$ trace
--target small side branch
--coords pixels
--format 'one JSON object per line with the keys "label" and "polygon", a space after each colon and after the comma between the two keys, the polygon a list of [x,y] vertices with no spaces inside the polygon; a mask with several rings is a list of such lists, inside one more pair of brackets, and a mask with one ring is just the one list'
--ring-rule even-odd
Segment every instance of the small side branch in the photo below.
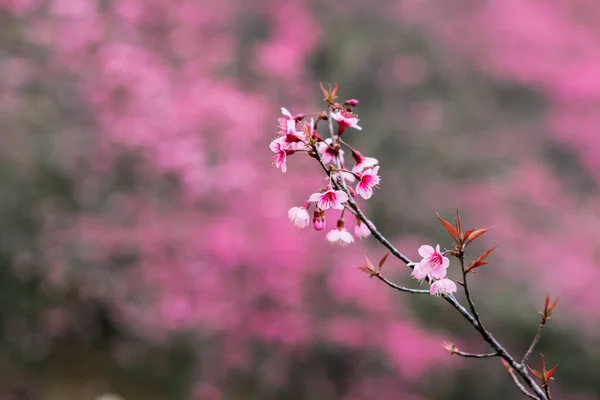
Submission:
{"label": "small side branch", "polygon": [[417,289],[408,288],[401,286],[397,285],[387,279],[380,274],[376,274],[378,275],[373,275],[386,284],[391,287],[397,290],[404,292],[415,294],[429,294],[429,290]]}
{"label": "small side branch", "polygon": [[540,339],[547,321],[546,320],[542,318],[542,320],[540,323],[537,333],[528,349],[523,358],[521,363],[522,365],[526,365],[529,358]]}
{"label": "small side branch", "polygon": [[496,352],[490,353],[470,353],[457,350],[455,350],[451,353],[467,358],[485,358],[496,357],[500,355]]}

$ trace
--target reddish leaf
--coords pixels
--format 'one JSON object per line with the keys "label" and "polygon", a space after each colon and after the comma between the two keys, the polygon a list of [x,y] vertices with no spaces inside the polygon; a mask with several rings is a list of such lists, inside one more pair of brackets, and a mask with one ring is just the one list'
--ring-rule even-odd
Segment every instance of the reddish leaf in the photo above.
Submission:
{"label": "reddish leaf", "polygon": [[459,214],[459,210],[457,207],[456,214],[456,228],[458,232],[459,237],[463,238],[462,231],[462,227],[461,220]]}
{"label": "reddish leaf", "polygon": [[324,87],[322,82],[320,82],[320,87],[322,92],[325,99],[326,101],[328,98],[329,92]]}
{"label": "reddish leaf", "polygon": [[473,270],[477,268],[488,264],[488,262],[482,261],[474,261],[466,268],[466,272],[472,272],[473,274],[477,273]]}
{"label": "reddish leaf", "polygon": [[556,366],[546,372],[546,374],[545,378],[547,382],[552,379],[553,379],[552,377],[558,365],[554,365]]}
{"label": "reddish leaf", "polygon": [[543,381],[543,377],[542,373],[534,369],[529,366],[528,367],[528,368],[536,377],[542,381]]}
{"label": "reddish leaf", "polygon": [[468,230],[464,233],[464,238],[462,239],[467,240],[470,235],[475,229],[476,228],[472,228]]}
{"label": "reddish leaf", "polygon": [[379,268],[380,271],[382,267],[383,266],[387,259],[390,254],[391,253],[388,253],[382,257],[378,264]]}
{"label": "reddish leaf", "polygon": [[467,244],[471,242],[477,238],[484,234],[492,228],[484,228],[482,229],[478,229],[474,230],[467,235],[466,233],[465,235],[465,239],[467,242]]}
{"label": "reddish leaf", "polygon": [[490,253],[494,251],[497,246],[498,245],[494,245],[493,247],[489,249],[480,256],[480,257],[476,260],[480,262],[484,260]]}
{"label": "reddish leaf", "polygon": [[440,215],[436,213],[437,216],[440,221],[444,227],[454,240],[457,240],[457,231],[454,226],[447,221],[443,219]]}

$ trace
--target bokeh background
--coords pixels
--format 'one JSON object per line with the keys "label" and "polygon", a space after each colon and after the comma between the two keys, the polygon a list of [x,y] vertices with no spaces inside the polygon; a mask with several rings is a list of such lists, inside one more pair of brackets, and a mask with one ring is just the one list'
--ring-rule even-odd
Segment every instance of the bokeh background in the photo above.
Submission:
{"label": "bokeh background", "polygon": [[[2,0],[0,8],[0,398],[9,400],[316,399],[504,399],[520,397],[498,359],[466,360],[449,357],[439,342],[450,339],[469,352],[488,349],[455,312],[439,299],[398,294],[353,268],[365,254],[376,260],[386,252],[370,238],[345,249],[327,245],[322,232],[295,229],[286,219],[287,208],[300,204],[323,183],[318,166],[296,154],[284,176],[271,165],[268,144],[275,135],[280,106],[295,112],[313,112],[323,107],[317,82],[341,82],[341,98],[358,98],[362,132],[352,131],[347,139],[364,153],[381,159],[382,186],[364,208],[381,230],[412,258],[422,242],[452,246],[435,217],[435,211],[450,219],[458,205],[467,226],[496,226],[473,247],[474,255],[497,242],[499,247],[472,283],[485,323],[512,352],[523,354],[535,332],[545,292],[560,296],[558,308],[532,359],[537,364],[542,351],[551,365],[558,363],[554,398],[588,400],[600,398],[600,223],[600,6],[596,0],[387,0],[330,2],[325,0]],[[391,279],[410,285],[407,268],[391,259],[385,267]]]}

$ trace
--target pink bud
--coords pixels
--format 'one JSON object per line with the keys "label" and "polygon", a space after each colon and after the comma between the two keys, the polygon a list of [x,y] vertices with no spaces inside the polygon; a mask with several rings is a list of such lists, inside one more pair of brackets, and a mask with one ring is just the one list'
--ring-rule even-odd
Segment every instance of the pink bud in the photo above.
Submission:
{"label": "pink bud", "polygon": [[313,226],[316,231],[320,231],[324,229],[326,225],[326,221],[324,211],[317,209],[316,209],[313,214]]}

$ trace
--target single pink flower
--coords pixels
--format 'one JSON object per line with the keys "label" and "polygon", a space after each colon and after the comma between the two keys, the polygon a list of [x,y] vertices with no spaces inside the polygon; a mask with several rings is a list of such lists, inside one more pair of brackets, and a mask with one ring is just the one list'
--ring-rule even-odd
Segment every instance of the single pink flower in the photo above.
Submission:
{"label": "single pink flower", "polygon": [[373,191],[374,187],[378,185],[380,181],[380,178],[377,174],[379,169],[379,165],[373,168],[369,168],[365,170],[359,174],[360,180],[356,187],[356,193],[361,196],[365,199],[369,199],[373,195]]}
{"label": "single pink flower", "polygon": [[286,172],[287,169],[286,162],[287,155],[293,154],[294,150],[288,150],[283,137],[279,137],[281,138],[276,139],[271,142],[269,147],[275,154],[272,159],[274,164],[277,168],[281,168],[282,172]]}
{"label": "single pink flower", "polygon": [[371,232],[367,226],[366,224],[362,223],[362,221],[361,220],[357,218],[357,222],[355,226],[354,231],[355,235],[361,239],[367,237],[371,234]]}
{"label": "single pink flower", "polygon": [[359,119],[354,113],[344,110],[340,111],[332,112],[331,117],[338,122],[339,127],[338,131],[340,135],[344,132],[346,128],[350,127],[359,130],[363,130],[358,124]]}
{"label": "single pink flower", "polygon": [[338,244],[344,247],[349,244],[354,242],[354,239],[350,233],[344,228],[344,222],[341,218],[338,222],[336,229],[334,229],[327,233],[326,238],[331,244]]}
{"label": "single pink flower", "polygon": [[342,210],[344,208],[343,203],[347,202],[349,198],[348,198],[347,194],[340,190],[335,190],[329,185],[324,192],[318,192],[311,195],[308,200],[310,202],[317,202],[317,207],[322,210],[326,210],[330,208]]}
{"label": "single pink flower", "polygon": [[361,173],[364,169],[368,168],[373,167],[378,164],[378,160],[372,157],[364,157],[361,153],[356,150],[352,150],[352,156],[356,163],[351,172],[357,173]]}
{"label": "single pink flower", "polygon": [[427,276],[431,279],[440,279],[445,277],[447,273],[447,269],[451,261],[441,253],[439,243],[434,250],[433,246],[425,245],[421,246],[418,251],[419,255],[424,258],[419,263],[415,265],[412,275],[419,280],[425,279]]}
{"label": "single pink flower", "polygon": [[331,147],[332,139],[328,138],[323,141],[316,143],[316,148],[319,156],[321,160],[324,164],[335,163],[337,156],[343,161],[343,157],[344,151],[338,148]]}
{"label": "single pink flower", "polygon": [[430,288],[430,294],[439,296],[451,294],[457,292],[457,286],[454,281],[453,281],[445,277],[444,278],[437,280],[433,282]]}
{"label": "single pink flower", "polygon": [[282,107],[281,110],[283,117],[278,118],[279,134],[283,136],[295,131],[296,122],[294,118],[291,114],[286,108]]}
{"label": "single pink flower", "polygon": [[300,207],[292,207],[288,212],[288,217],[293,224],[297,227],[301,228],[305,228],[309,224],[310,218],[306,206]]}

